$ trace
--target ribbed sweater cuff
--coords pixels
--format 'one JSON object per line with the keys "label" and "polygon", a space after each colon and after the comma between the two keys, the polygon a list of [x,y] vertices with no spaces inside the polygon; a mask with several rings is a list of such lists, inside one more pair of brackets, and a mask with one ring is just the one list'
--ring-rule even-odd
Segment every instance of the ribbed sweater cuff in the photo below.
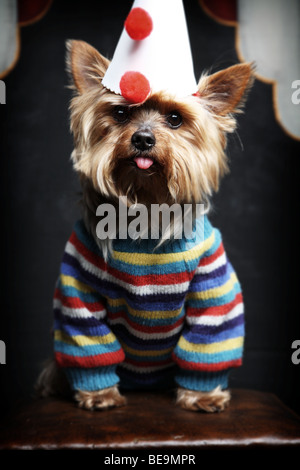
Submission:
{"label": "ribbed sweater cuff", "polygon": [[204,372],[184,370],[180,370],[175,376],[175,380],[178,385],[184,388],[191,390],[207,392],[212,390],[218,386],[221,386],[221,389],[225,389],[228,388],[228,370],[224,371],[216,372]]}
{"label": "ribbed sweater cuff", "polygon": [[112,365],[110,366],[106,366],[94,368],[65,368],[64,370],[66,374],[68,380],[73,390],[92,391],[100,390],[106,388],[113,386],[119,382],[119,378],[116,373],[116,365]]}

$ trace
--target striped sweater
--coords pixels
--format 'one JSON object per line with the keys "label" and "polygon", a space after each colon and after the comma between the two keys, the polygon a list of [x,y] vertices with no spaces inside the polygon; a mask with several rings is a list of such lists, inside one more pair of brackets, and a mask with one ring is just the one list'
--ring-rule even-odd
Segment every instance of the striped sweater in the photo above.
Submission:
{"label": "striped sweater", "polygon": [[112,386],[120,382],[121,387],[129,389],[178,385],[191,390],[209,391],[219,385],[224,389],[228,387],[228,373],[230,369],[241,365],[244,331],[242,294],[238,280],[226,256],[219,231],[212,227],[206,216],[201,221],[196,237],[192,242],[185,239],[169,241],[154,250],[157,240],[114,240],[112,253],[106,262],[102,257],[100,249],[81,221],[77,222],[65,249],[54,297],[54,350],[57,364],[64,369],[73,390],[97,390]]}

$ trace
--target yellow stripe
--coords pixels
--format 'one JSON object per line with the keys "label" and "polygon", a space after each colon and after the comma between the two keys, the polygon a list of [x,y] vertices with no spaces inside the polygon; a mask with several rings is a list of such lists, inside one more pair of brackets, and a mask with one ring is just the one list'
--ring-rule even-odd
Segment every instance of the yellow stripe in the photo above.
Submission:
{"label": "yellow stripe", "polygon": [[92,336],[88,337],[81,335],[69,336],[59,329],[54,332],[54,339],[57,341],[62,341],[67,344],[72,345],[76,344],[78,346],[90,346],[100,344],[108,344],[112,343],[117,339],[113,333],[109,333],[103,336]]}
{"label": "yellow stripe", "polygon": [[237,278],[235,273],[232,273],[229,280],[223,285],[218,287],[199,292],[192,292],[188,294],[187,294],[186,298],[188,299],[199,300],[206,300],[212,298],[217,298],[222,296],[226,294],[232,290],[234,286],[235,283],[237,283]]}
{"label": "yellow stripe", "polygon": [[182,336],[178,342],[178,346],[182,349],[189,352],[204,353],[212,354],[225,351],[231,350],[242,347],[243,343],[243,337],[239,337],[218,342],[209,344],[195,344],[189,342]]}
{"label": "yellow stripe", "polygon": [[93,293],[96,291],[87,285],[79,281],[75,278],[71,276],[61,274],[60,277],[61,282],[63,286],[66,286],[73,287],[80,291],[84,293]]}
{"label": "yellow stripe", "polygon": [[198,245],[189,250],[183,252],[173,253],[159,253],[161,254],[153,253],[130,253],[124,252],[114,251],[114,257],[116,260],[135,265],[147,266],[152,265],[167,264],[180,261],[189,261],[194,259],[200,256],[212,246],[215,240],[214,232],[212,232],[211,236],[206,240],[202,242]]}
{"label": "yellow stripe", "polygon": [[153,351],[149,350],[142,351],[133,349],[122,343],[121,342],[122,347],[124,350],[124,351],[132,354],[138,356],[142,357],[155,356],[162,356],[160,355],[171,353],[174,348],[172,347],[171,347],[167,349],[156,351],[158,350]]}
{"label": "yellow stripe", "polygon": [[[129,311],[129,313],[136,317],[149,319],[150,317],[154,319],[175,318],[180,315],[182,309],[171,310],[167,311],[157,311],[137,310],[130,307],[123,298],[112,299],[106,296],[107,304],[113,307],[118,307],[122,306]],[[70,276],[65,275],[61,274],[60,277],[62,285],[76,288],[78,290],[84,293],[94,293],[94,290],[83,283]]]}
{"label": "yellow stripe", "polygon": [[138,310],[134,309],[128,305],[124,299],[122,298],[115,299],[107,298],[107,304],[112,307],[123,307],[132,315],[140,318],[153,319],[158,319],[175,318],[181,314],[182,308],[174,310],[162,311],[156,311]]}

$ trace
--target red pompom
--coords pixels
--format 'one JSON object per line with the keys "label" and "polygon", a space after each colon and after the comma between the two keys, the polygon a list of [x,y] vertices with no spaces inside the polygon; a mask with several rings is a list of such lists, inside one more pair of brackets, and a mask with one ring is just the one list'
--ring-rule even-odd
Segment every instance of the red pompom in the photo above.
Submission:
{"label": "red pompom", "polygon": [[125,73],[122,77],[120,81],[120,88],[122,96],[128,101],[132,103],[141,103],[145,101],[148,97],[151,90],[149,82],[145,76],[139,72],[130,71]]}
{"label": "red pompom", "polygon": [[127,32],[131,39],[136,40],[143,40],[151,34],[153,27],[153,22],[151,16],[147,12],[147,11],[143,9],[138,7],[139,8],[133,8],[130,12],[125,22],[125,28]]}

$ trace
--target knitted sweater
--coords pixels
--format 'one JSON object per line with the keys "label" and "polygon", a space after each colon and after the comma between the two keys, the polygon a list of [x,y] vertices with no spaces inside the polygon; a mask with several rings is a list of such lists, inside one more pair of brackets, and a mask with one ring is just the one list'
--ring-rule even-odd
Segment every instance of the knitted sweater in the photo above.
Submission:
{"label": "knitted sweater", "polygon": [[119,382],[123,388],[148,388],[177,385],[193,390],[209,391],[219,385],[224,389],[228,387],[228,373],[231,368],[241,365],[244,333],[242,294],[238,280],[226,256],[219,231],[213,228],[205,215],[202,221],[202,230],[198,230],[194,242],[185,239],[169,241],[155,249],[158,240],[114,240],[112,253],[106,262],[102,257],[100,249],[81,221],[77,223],[65,249],[54,299],[55,324],[54,329],[55,357],[58,365],[63,368],[73,389],[88,390],[97,390],[112,386]]}

